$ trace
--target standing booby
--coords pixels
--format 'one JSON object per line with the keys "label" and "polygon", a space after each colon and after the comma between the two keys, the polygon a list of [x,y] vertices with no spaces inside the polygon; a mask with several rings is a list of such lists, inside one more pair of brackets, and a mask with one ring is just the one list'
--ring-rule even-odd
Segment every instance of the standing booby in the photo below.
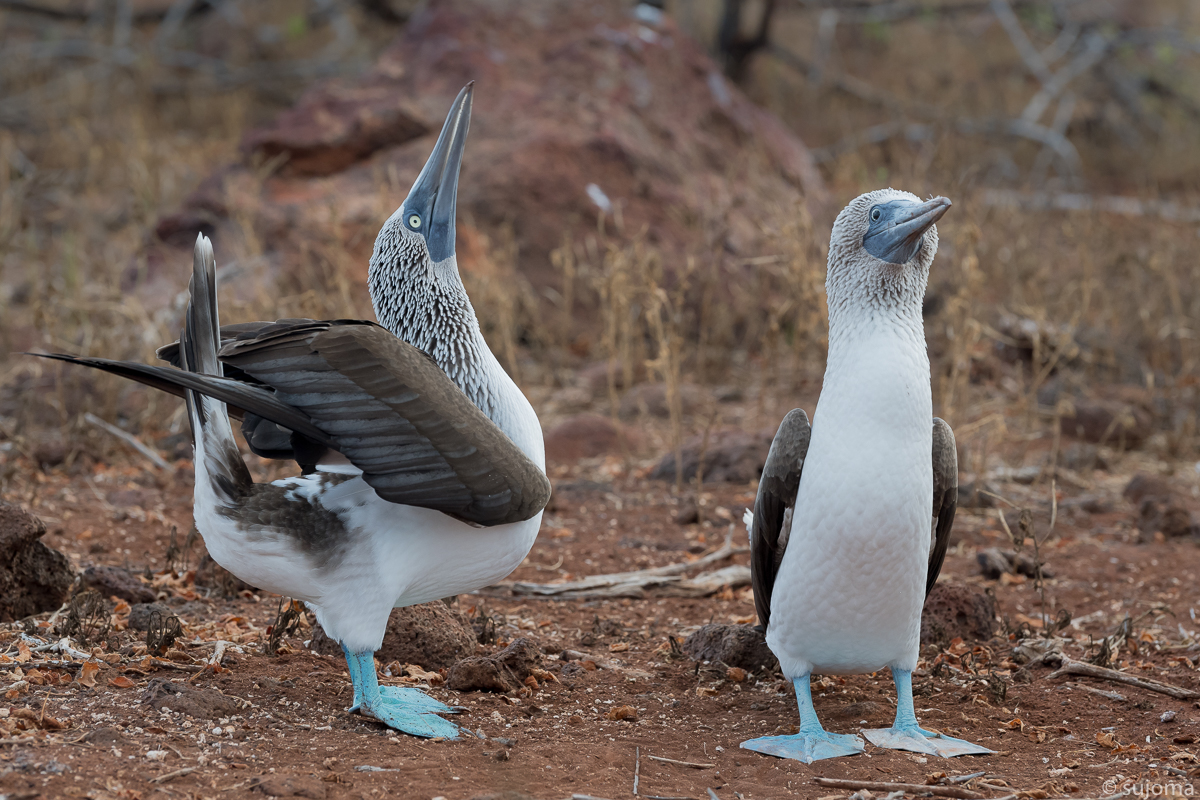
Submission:
{"label": "standing booby", "polygon": [[[458,273],[454,247],[456,188],[473,93],[469,84],[456,99],[431,156],[403,204],[385,223],[375,243],[369,274],[373,302],[380,322],[285,320],[218,327],[214,252],[207,237],[198,237],[184,330],[178,343],[161,349],[159,355],[183,369],[63,355],[48,356],[118,374],[185,396],[195,449],[195,523],[215,561],[249,584],[307,602],[328,635],[343,646],[355,693],[352,708],[416,736],[457,738],[458,727],[437,715],[454,710],[415,689],[378,686],[373,654],[381,645],[391,609],[473,591],[509,575],[531,550],[549,494],[541,429],[533,408],[488,348]],[[255,485],[233,439],[228,415],[241,416],[251,449],[264,456],[295,459],[303,469],[301,476]]]}
{"label": "standing booby", "polygon": [[[859,736],[825,732],[814,711],[810,685],[811,674],[856,674],[891,668],[899,700],[893,727],[862,731],[875,746],[947,756],[991,753],[986,748],[919,728],[914,709],[910,674],[918,662],[921,609],[944,560],[957,500],[957,458],[952,431],[944,421],[932,418],[930,371],[922,320],[922,301],[938,242],[935,224],[952,204],[942,196],[923,203],[914,195],[889,189],[863,194],[839,213],[831,235],[826,286],[829,311],[829,348],[823,387],[813,425],[799,408],[786,415],[772,444],[749,523],[753,587],[758,615],[784,675],[793,681],[801,718],[799,734],[743,741],[742,748],[807,762],[865,751]],[[931,504],[936,523],[931,537]]]}

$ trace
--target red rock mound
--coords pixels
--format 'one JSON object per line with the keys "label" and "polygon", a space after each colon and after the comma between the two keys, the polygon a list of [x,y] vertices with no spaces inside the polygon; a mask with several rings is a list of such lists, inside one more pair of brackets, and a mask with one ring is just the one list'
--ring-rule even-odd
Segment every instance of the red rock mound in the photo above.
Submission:
{"label": "red rock mound", "polygon": [[[475,105],[460,187],[460,244],[476,230],[490,235],[509,225],[516,237],[521,271],[535,283],[555,281],[548,254],[572,233],[577,241],[596,231],[598,213],[606,211],[610,231],[618,215],[628,232],[647,228],[670,270],[686,252],[710,252],[713,235],[724,236],[725,250],[741,257],[758,254],[763,231],[778,230],[804,201],[822,207],[825,191],[807,149],[777,118],[752,104],[668,18],[656,26],[637,21],[624,1],[495,4],[482,0],[433,0],[418,13],[368,73],[353,80],[318,84],[275,123],[245,135],[246,160],[208,178],[178,213],[159,222],[158,235],[166,241],[190,247],[198,230],[213,234],[218,251],[233,259],[243,250],[241,221],[249,218],[271,264],[295,265],[306,242],[334,243],[350,254],[363,281],[375,233],[403,198],[427,156],[452,98],[467,81],[476,80]],[[263,182],[255,165],[275,156],[287,160]],[[473,270],[472,259],[460,252],[460,267]]]}

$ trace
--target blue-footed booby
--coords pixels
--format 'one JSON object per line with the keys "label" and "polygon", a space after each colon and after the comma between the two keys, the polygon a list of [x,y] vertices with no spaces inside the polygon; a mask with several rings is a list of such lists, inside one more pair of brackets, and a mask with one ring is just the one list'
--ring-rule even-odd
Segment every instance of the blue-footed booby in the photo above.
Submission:
{"label": "blue-footed booby", "polygon": [[803,410],[795,409],[784,418],[770,449],[752,515],[747,513],[756,611],[784,675],[794,683],[801,720],[799,733],[743,741],[742,748],[806,762],[865,751],[859,736],[825,732],[813,708],[810,675],[868,673],[887,667],[892,671],[898,698],[894,726],[862,732],[875,746],[947,756],[990,753],[988,749],[920,728],[915,715],[910,676],[918,661],[922,606],[942,567],[957,501],[957,458],[953,434],[946,422],[932,417],[930,371],[922,318],[922,301],[938,242],[935,224],[952,204],[943,196],[924,202],[908,193],[887,189],[856,197],[837,217],[831,237],[826,286],[829,311],[829,346],[824,382],[812,426]]}
{"label": "blue-footed booby", "polygon": [[[213,246],[202,234],[197,240],[185,327],[178,342],[158,352],[177,368],[57,354],[50,357],[115,373],[185,397],[195,449],[195,523],[215,561],[249,584],[306,602],[329,636],[342,644],[353,685],[353,707],[395,729],[419,736],[457,738],[458,727],[438,715],[454,710],[415,689],[379,686],[373,656],[381,644],[391,609],[474,591],[511,573],[531,550],[549,494],[541,429],[533,408],[488,348],[458,273],[454,242],[457,180],[470,116],[472,89],[469,84],[456,99],[430,157],[405,201],[380,230],[370,262],[369,284],[379,324],[365,321],[278,320],[219,327]],[[297,460],[303,474],[265,484],[254,484],[233,437],[228,416],[241,416],[248,443],[259,455]]]}

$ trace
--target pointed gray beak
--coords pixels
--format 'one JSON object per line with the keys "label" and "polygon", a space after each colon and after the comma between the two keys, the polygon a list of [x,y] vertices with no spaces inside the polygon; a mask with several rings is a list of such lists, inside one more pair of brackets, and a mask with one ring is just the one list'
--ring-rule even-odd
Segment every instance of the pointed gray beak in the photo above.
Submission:
{"label": "pointed gray beak", "polygon": [[[406,226],[425,237],[431,259],[435,264],[455,254],[455,227],[457,184],[470,120],[473,92],[473,81],[460,91],[452,106],[433,150],[404,203]],[[417,217],[418,226],[412,225],[414,213]]]}
{"label": "pointed gray beak", "polygon": [[913,203],[909,201],[894,201],[881,207],[883,215],[878,224],[872,223],[863,241],[866,250],[879,259],[894,264],[907,264],[920,248],[924,233],[937,222],[953,204],[948,198],[940,196],[923,203]]}

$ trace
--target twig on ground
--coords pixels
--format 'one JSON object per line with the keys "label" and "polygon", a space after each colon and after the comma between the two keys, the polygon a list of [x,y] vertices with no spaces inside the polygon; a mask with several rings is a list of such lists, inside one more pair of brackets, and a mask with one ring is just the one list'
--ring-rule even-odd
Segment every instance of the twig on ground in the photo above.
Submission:
{"label": "twig on ground", "polygon": [[1094,694],[1113,700],[1123,701],[1127,699],[1125,696],[1117,692],[1112,692],[1099,689],[1076,683],[1066,683],[1064,686],[1085,691]]}
{"label": "twig on ground", "polygon": [[1079,675],[1109,680],[1167,695],[1182,700],[1191,700],[1200,698],[1200,691],[1191,690],[1147,678],[1141,678],[1103,667],[1076,661],[1063,656],[1061,668],[1049,675],[1050,679],[1066,675]]}
{"label": "twig on ground", "polygon": [[648,758],[661,762],[700,769],[707,769],[715,766],[715,764],[682,761],[664,757],[648,755]]}
{"label": "twig on ground", "polygon": [[640,777],[640,747],[635,747],[635,769],[633,785],[633,795],[637,796],[639,792],[638,792]]}
{"label": "twig on ground", "polygon": [[720,800],[719,796],[716,793],[713,788],[707,788],[706,792],[711,800]]}
{"label": "twig on ground", "polygon": [[704,567],[734,555],[746,552],[746,548],[733,547],[731,536],[727,536],[724,544],[717,550],[692,562],[683,562],[637,571],[589,576],[578,581],[544,584],[520,582],[504,582],[486,588],[491,590],[508,589],[515,595],[562,599],[569,598],[642,596],[644,588],[669,584],[672,593],[680,593],[686,596],[699,596],[719,590],[721,586],[750,579],[748,574],[742,576],[742,571],[749,572],[744,567],[736,571],[731,567],[698,576],[690,581],[678,577],[688,571]]}
{"label": "twig on ground", "polygon": [[163,783],[178,777],[185,776],[193,772],[198,768],[195,767],[186,767],[164,774],[150,780],[151,783]]}
{"label": "twig on ground", "polygon": [[172,467],[162,457],[131,434],[103,420],[90,412],[85,412],[83,417],[88,423],[105,431],[120,439],[145,457],[160,469],[169,471]]}
{"label": "twig on ground", "polygon": [[816,777],[813,781],[818,785],[832,788],[849,789],[863,789],[871,791],[893,792],[897,791],[916,794],[923,793],[943,797],[960,798],[964,800],[982,800],[984,795],[957,787],[927,785],[893,782],[849,780]]}
{"label": "twig on ground", "polygon": [[948,783],[955,784],[965,783],[976,778],[982,777],[986,775],[986,771],[981,771],[977,772],[948,778]]}

